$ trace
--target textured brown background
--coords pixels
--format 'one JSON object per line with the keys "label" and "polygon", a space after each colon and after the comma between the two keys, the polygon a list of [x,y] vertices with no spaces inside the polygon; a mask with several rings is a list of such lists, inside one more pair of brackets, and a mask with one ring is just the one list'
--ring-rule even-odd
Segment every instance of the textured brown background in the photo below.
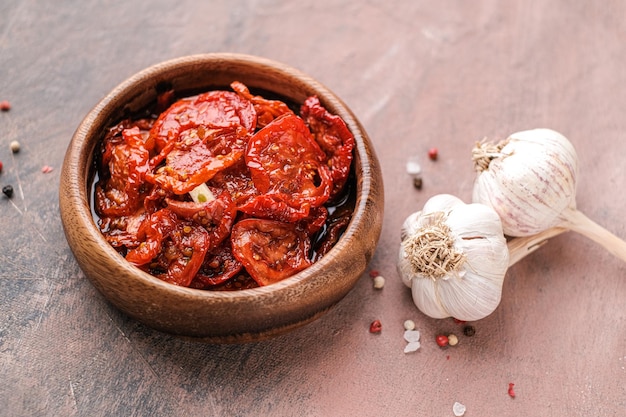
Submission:
{"label": "textured brown background", "polygon": [[[268,416],[451,416],[455,400],[467,405],[467,416],[621,416],[626,414],[626,265],[580,235],[562,235],[508,271],[501,305],[492,316],[475,323],[476,336],[464,337],[458,323],[430,319],[418,313],[395,271],[400,226],[407,214],[420,209],[429,196],[445,192],[470,200],[473,174],[469,153],[474,142],[485,136],[495,138],[533,127],[551,127],[567,135],[580,153],[579,209],[620,236],[626,236],[625,202],[626,3],[618,1],[277,1],[111,1],[81,0],[51,2],[26,0],[0,2],[0,100],[9,100],[14,108],[0,115],[0,185],[14,184],[14,199],[0,198],[0,415],[13,416]],[[133,322],[106,303],[81,273],[66,243],[58,213],[57,188],[63,155],[75,128],[91,107],[122,80],[150,64],[187,54],[224,51],[256,54],[287,63],[317,78],[344,99],[364,125],[376,147],[384,174],[386,208],[382,238],[371,265],[388,279],[383,291],[374,291],[368,273],[338,306],[313,324],[269,341],[243,345],[205,345],[175,339]],[[404,355],[402,322],[413,318],[422,334],[422,350]],[[415,191],[404,169],[408,156],[422,157],[425,186]],[[433,341],[438,332],[456,332],[460,345],[442,351]],[[368,333],[369,322],[379,318],[385,327],[379,336]],[[432,163],[426,156],[429,146],[439,147],[440,159]],[[20,140],[23,151],[11,156],[9,141]],[[508,382],[514,382],[517,398],[507,396]],[[44,164],[56,168],[51,174],[40,173]]]}

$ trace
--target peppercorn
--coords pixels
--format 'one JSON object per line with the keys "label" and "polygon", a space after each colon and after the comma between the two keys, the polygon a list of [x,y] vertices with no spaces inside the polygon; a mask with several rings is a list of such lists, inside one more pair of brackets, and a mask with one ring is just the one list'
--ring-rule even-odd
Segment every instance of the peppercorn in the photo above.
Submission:
{"label": "peppercorn", "polygon": [[8,197],[8,198],[12,198],[13,194],[14,191],[12,186],[11,185],[7,185],[2,188],[2,193]]}
{"label": "peppercorn", "polygon": [[451,334],[449,335],[448,336],[448,341],[450,346],[454,346],[458,344],[458,338],[456,335],[452,334]]}
{"label": "peppercorn", "polygon": [[438,156],[438,149],[436,148],[431,148],[430,150],[429,148],[428,154],[429,158],[434,161],[437,160]]}
{"label": "peppercorn", "polygon": [[379,275],[380,276],[376,276],[373,280],[373,287],[376,289],[381,289],[384,287],[385,283],[385,278]]}
{"label": "peppercorn", "polygon": [[2,100],[4,101],[0,101],[0,110],[5,112],[10,110],[11,106],[10,102],[6,100]]}
{"label": "peppercorn", "polygon": [[440,347],[444,347],[448,345],[449,341],[448,337],[445,335],[438,335],[436,338],[436,342]]}
{"label": "peppercorn", "polygon": [[464,335],[470,337],[474,335],[475,333],[476,332],[474,327],[470,325],[463,327],[463,331]]}
{"label": "peppercorn", "polygon": [[375,320],[370,324],[370,329],[368,330],[372,333],[380,333],[382,330],[382,325],[380,321],[381,320]]}
{"label": "peppercorn", "polygon": [[404,326],[405,330],[414,330],[416,326],[414,321],[409,319],[404,322]]}
{"label": "peppercorn", "polygon": [[13,153],[16,153],[20,151],[20,143],[17,141],[15,140],[10,143],[10,148]]}
{"label": "peppercorn", "polygon": [[416,189],[421,190],[423,185],[423,181],[421,177],[415,177],[413,181],[413,184]]}
{"label": "peppercorn", "polygon": [[0,174],[2,172],[3,166],[3,164],[0,160]]}

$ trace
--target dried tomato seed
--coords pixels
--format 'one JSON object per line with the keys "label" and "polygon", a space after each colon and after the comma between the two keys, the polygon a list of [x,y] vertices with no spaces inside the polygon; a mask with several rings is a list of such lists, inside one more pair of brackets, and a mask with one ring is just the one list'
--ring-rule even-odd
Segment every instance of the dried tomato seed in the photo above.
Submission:
{"label": "dried tomato seed", "polygon": [[370,330],[369,328],[370,333],[380,333],[382,329],[382,325],[380,321],[381,320],[374,320],[370,325]]}
{"label": "dried tomato seed", "polygon": [[0,110],[5,112],[10,110],[11,109],[11,105],[9,101],[3,100],[4,101],[0,101]]}
{"label": "dried tomato seed", "polygon": [[440,347],[444,347],[448,345],[449,344],[449,340],[447,336],[443,335],[438,335],[436,338],[436,342]]}
{"label": "dried tomato seed", "polygon": [[8,197],[8,198],[12,198],[13,194],[14,191],[12,186],[11,185],[7,185],[2,188],[2,193]]}
{"label": "dried tomato seed", "polygon": [[463,327],[463,331],[464,335],[470,337],[474,335],[475,333],[476,332],[474,327],[470,325]]}
{"label": "dried tomato seed", "polygon": [[508,386],[508,395],[513,398],[515,398],[515,395],[514,388],[513,388],[515,384],[513,383],[509,383]]}
{"label": "dried tomato seed", "polygon": [[431,148],[430,150],[429,148],[428,154],[429,158],[434,161],[437,160],[438,156],[438,149],[436,148]]}

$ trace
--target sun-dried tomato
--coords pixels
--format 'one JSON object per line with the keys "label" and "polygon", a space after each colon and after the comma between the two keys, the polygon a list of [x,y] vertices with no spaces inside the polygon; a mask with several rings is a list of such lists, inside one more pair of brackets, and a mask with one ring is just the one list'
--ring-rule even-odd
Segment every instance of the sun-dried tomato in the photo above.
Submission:
{"label": "sun-dried tomato", "polygon": [[231,83],[231,88],[242,97],[250,101],[253,105],[257,114],[257,127],[262,128],[281,115],[294,112],[287,106],[287,104],[279,100],[268,100],[261,96],[251,94],[247,86],[238,81]]}
{"label": "sun-dried tomato", "polygon": [[226,239],[218,246],[209,251],[206,255],[203,264],[189,286],[192,288],[201,289],[209,289],[224,283],[233,277],[242,270],[243,265],[234,257],[231,246],[230,239]]}
{"label": "sun-dried tomato", "polygon": [[328,200],[332,186],[329,168],[323,163],[324,155],[301,118],[294,115],[288,114],[280,117],[256,133],[250,140],[245,157],[246,162],[256,188],[262,195],[252,198],[250,203],[239,209],[247,213],[264,217],[282,219],[287,217],[291,222],[308,216],[310,207],[321,206]]}
{"label": "sun-dried tomato", "polygon": [[218,128],[231,127],[235,125],[241,126],[250,132],[254,131],[256,124],[256,113],[251,102],[242,98],[234,92],[216,90],[180,100],[171,105],[165,112],[161,113],[150,131],[150,135],[155,142],[158,153],[171,141],[176,141],[183,131],[203,125]]}
{"label": "sun-dried tomato", "polygon": [[237,212],[236,207],[227,191],[221,189],[217,194],[213,200],[200,203],[189,201],[182,201],[166,199],[167,207],[180,218],[190,220],[205,228],[209,234],[209,249],[218,246],[229,234],[234,223]]}
{"label": "sun-dried tomato", "polygon": [[231,233],[231,242],[234,256],[241,262],[255,281],[262,286],[272,284],[290,276],[306,268],[311,265],[308,255],[310,248],[310,242],[308,236],[302,231],[297,228],[295,224],[268,220],[251,218],[239,221],[234,226]]}
{"label": "sun-dried tomato", "polygon": [[331,194],[331,199],[339,195],[349,176],[355,142],[354,137],[341,117],[330,113],[321,105],[319,99],[315,96],[310,96],[301,107],[301,114],[311,131],[316,141],[327,156],[325,160],[330,169],[333,181],[333,188]]}
{"label": "sun-dried tomato", "polygon": [[[206,182],[219,172],[232,165],[242,158],[249,139],[249,135],[246,130],[236,125],[213,129],[202,125],[196,128],[189,129],[181,133],[179,138],[171,141],[155,159],[166,158],[166,165],[158,168],[155,174],[150,173],[146,176],[146,180],[176,194],[182,195],[187,193],[201,184]],[[150,163],[154,166],[159,162],[153,159]]]}
{"label": "sun-dried tomato", "polygon": [[108,142],[103,157],[103,162],[107,165],[103,167],[107,172],[106,182],[101,181],[96,184],[95,197],[96,212],[103,217],[114,216],[125,216],[133,214],[141,205],[141,194],[147,192],[144,184],[146,174],[150,171],[149,160],[149,152],[144,146],[144,139],[138,127],[122,130],[122,140]]}

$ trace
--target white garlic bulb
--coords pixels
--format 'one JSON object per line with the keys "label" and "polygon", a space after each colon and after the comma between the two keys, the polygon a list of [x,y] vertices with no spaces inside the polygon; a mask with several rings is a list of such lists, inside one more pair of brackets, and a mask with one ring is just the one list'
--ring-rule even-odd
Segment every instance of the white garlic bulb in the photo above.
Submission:
{"label": "white garlic bulb", "polygon": [[413,300],[420,311],[433,318],[453,317],[461,320],[470,321],[481,319],[492,313],[500,302],[504,277],[509,264],[509,253],[499,217],[493,209],[481,204],[466,204],[454,195],[440,194],[429,199],[422,210],[409,216],[403,224],[401,234],[402,240],[397,267],[404,284],[411,288]]}
{"label": "white garlic bulb", "polygon": [[552,129],[533,129],[512,134],[506,139],[496,144],[482,142],[477,144],[473,151],[473,157],[477,173],[473,190],[473,202],[487,205],[495,209],[501,219],[505,235],[513,236],[530,236],[562,223],[561,214],[568,208],[575,209],[576,205],[575,199],[578,159],[574,148],[566,137]]}
{"label": "white garlic bulb", "polygon": [[473,158],[477,172],[473,192],[473,202],[491,206],[501,218],[504,234],[511,236],[536,236],[545,232],[552,228],[572,230],[581,234],[600,244],[620,259],[626,261],[626,243],[588,218],[576,208],[576,182],[578,171],[578,158],[574,147],[566,137],[554,130],[542,128],[523,131],[512,134],[507,139],[496,144],[482,142],[477,144],[473,151]]}

